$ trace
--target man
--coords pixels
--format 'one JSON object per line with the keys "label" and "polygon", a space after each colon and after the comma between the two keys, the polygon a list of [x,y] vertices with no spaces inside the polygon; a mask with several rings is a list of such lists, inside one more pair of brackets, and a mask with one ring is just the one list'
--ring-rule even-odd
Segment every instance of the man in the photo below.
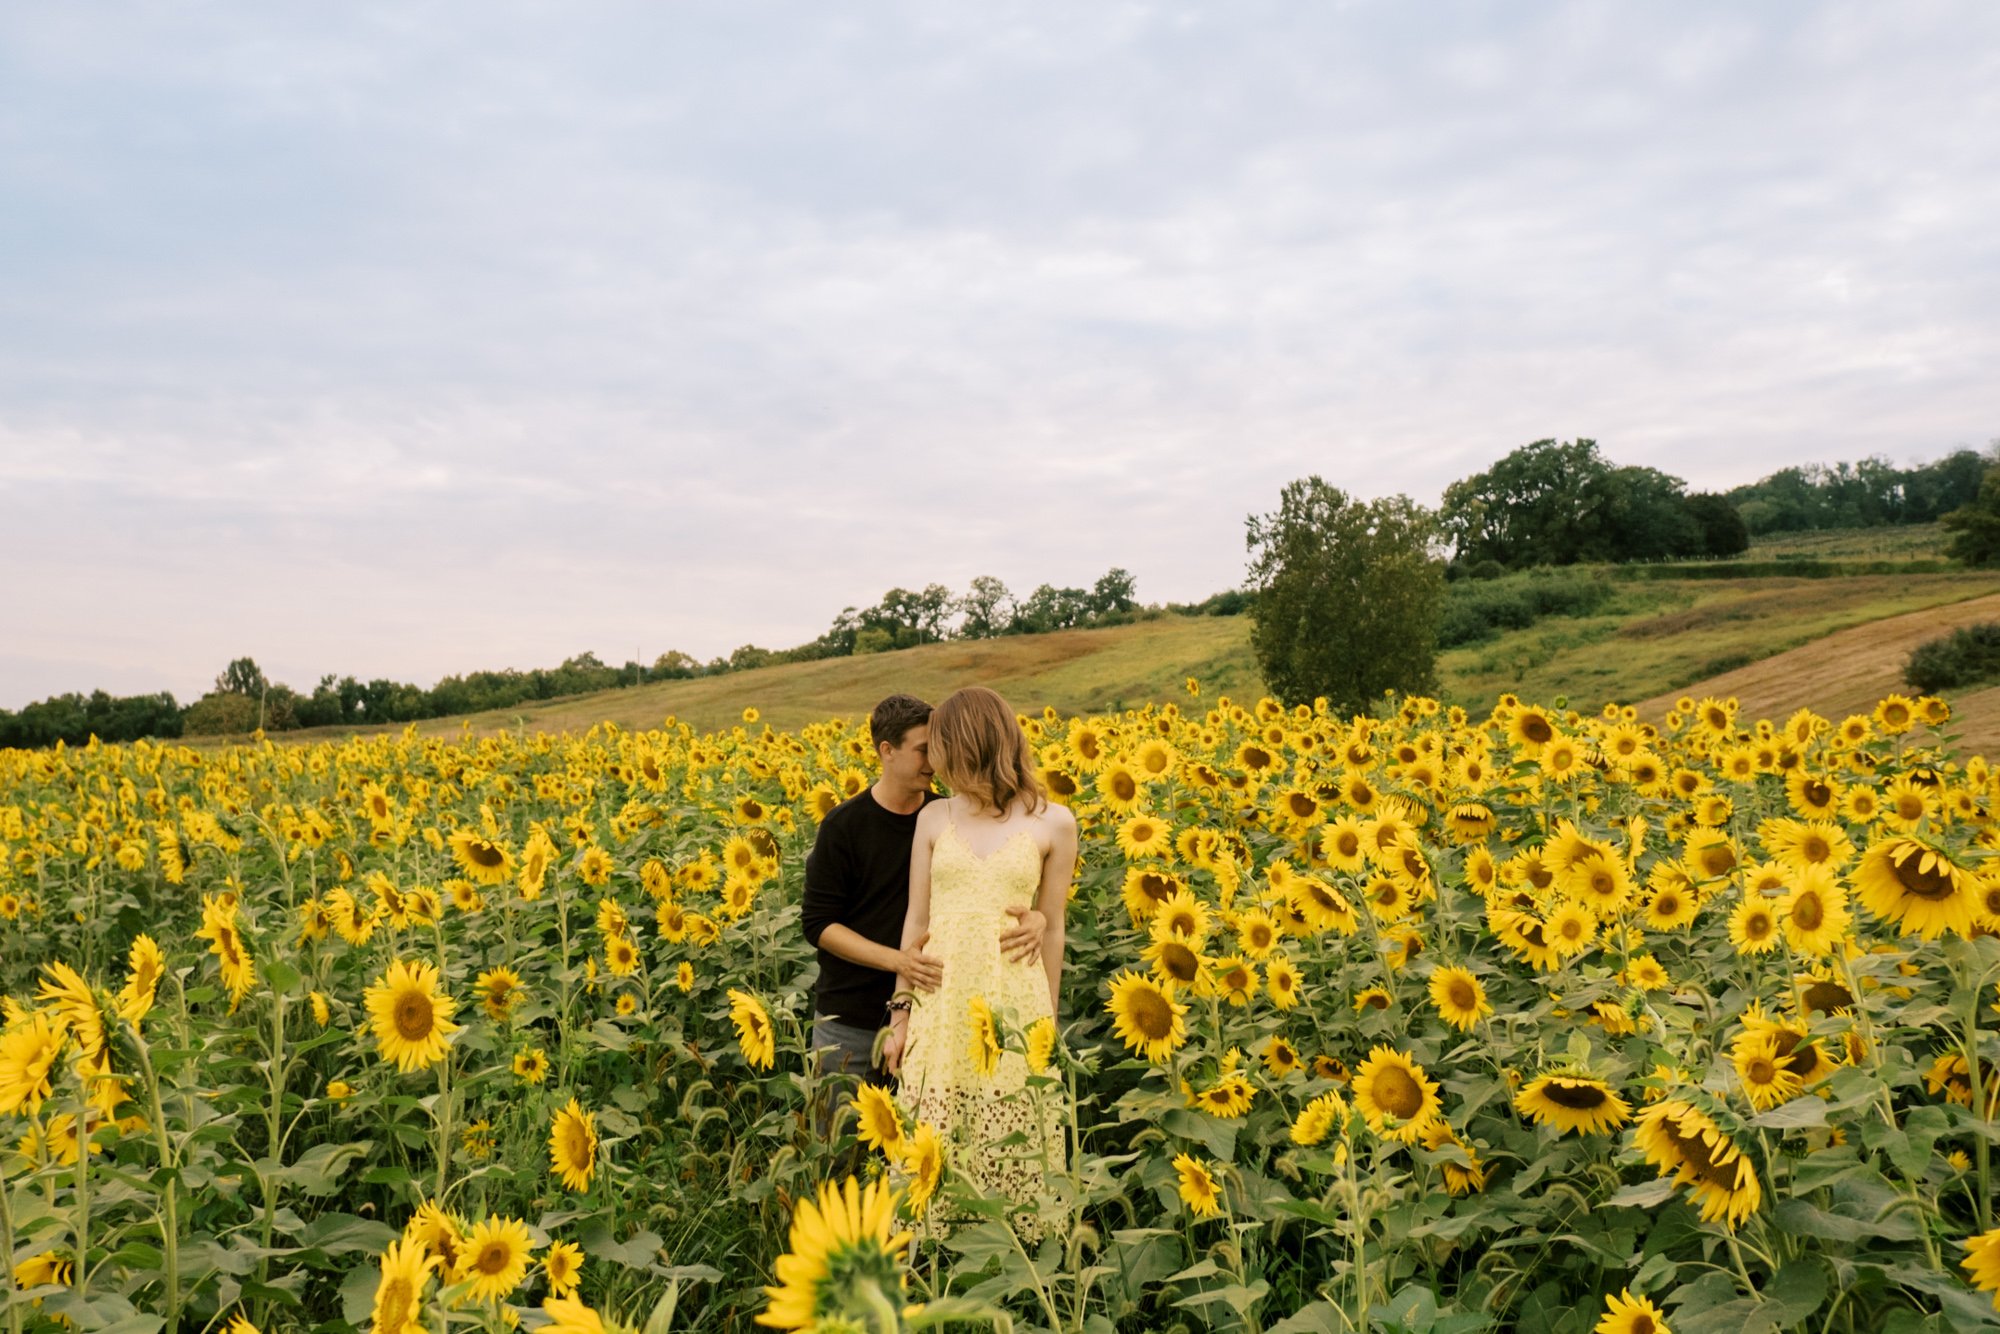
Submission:
{"label": "man", "polygon": [[[899,693],[881,701],[871,713],[870,731],[880,765],[880,777],[871,787],[837,806],[822,822],[807,862],[801,921],[807,940],[817,948],[819,964],[812,1045],[827,1073],[852,1074],[886,1086],[889,1078],[874,1056],[878,1032],[885,1026],[898,972],[918,991],[934,991],[942,977],[940,961],[922,951],[928,934],[905,950],[900,945],[908,903],[910,854],[919,811],[934,798],[927,745],[931,705]],[[1000,938],[1006,957],[1033,961],[1039,954],[1046,920],[1037,910],[1013,908],[1017,923]]]}

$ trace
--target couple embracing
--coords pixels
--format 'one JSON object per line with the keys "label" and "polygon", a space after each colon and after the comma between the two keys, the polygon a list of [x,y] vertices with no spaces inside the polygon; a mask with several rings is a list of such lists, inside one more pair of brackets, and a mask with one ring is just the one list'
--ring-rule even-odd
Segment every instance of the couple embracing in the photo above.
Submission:
{"label": "couple embracing", "polygon": [[[1066,905],[1079,847],[1074,816],[1046,795],[1025,734],[1010,705],[991,689],[968,686],[935,707],[907,695],[893,695],[876,706],[869,724],[881,771],[876,783],[827,814],[807,861],[801,924],[819,959],[813,1044],[823,1069],[898,1087],[904,1111],[939,1130],[955,1173],[987,1195],[1013,1201],[1015,1227],[1030,1241],[1062,1231],[1062,1214],[1046,1184],[1065,1169],[1064,1111],[1051,1085],[1031,1084],[1026,1056],[988,1043],[994,1024],[1017,1036],[1044,1021],[1047,1034],[1058,1014]],[[950,1221],[934,1203],[919,1232],[941,1236]],[[950,789],[950,797],[932,791],[933,776]]]}

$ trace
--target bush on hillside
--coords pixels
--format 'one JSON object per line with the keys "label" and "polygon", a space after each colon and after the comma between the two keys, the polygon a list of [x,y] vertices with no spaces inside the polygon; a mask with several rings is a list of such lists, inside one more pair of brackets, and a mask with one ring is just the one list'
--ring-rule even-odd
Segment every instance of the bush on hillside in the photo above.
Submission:
{"label": "bush on hillside", "polygon": [[1542,575],[1487,581],[1476,577],[1451,584],[1446,596],[1438,641],[1442,649],[1485,641],[1506,630],[1523,629],[1548,616],[1584,616],[1602,607],[1613,596],[1613,586],[1605,575]]}
{"label": "bush on hillside", "polygon": [[1904,679],[1913,688],[1926,693],[1986,683],[2000,678],[2000,623],[1985,623],[1962,628],[1949,635],[1925,642],[1912,651],[1904,671]]}

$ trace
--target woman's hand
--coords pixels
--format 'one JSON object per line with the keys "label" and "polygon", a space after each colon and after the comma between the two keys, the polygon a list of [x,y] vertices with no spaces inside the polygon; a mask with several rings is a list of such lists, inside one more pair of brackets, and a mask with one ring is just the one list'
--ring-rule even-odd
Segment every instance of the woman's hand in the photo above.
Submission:
{"label": "woman's hand", "polygon": [[907,1012],[898,1012],[896,1018],[892,1020],[889,1035],[885,1038],[882,1053],[883,1064],[888,1073],[894,1075],[899,1074],[907,1039]]}
{"label": "woman's hand", "polygon": [[1000,936],[999,945],[1003,956],[1012,962],[1033,963],[1040,960],[1047,927],[1047,917],[1037,909],[1011,906],[1005,910],[1016,919],[1016,923]]}

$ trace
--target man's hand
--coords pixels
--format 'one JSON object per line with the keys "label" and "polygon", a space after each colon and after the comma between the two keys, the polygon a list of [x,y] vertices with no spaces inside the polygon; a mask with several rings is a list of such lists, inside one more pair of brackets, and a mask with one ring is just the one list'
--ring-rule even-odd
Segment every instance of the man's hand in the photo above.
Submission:
{"label": "man's hand", "polygon": [[899,1074],[906,1043],[907,1032],[906,1023],[892,1023],[888,1036],[884,1040],[881,1056],[884,1067],[890,1075]]}
{"label": "man's hand", "polygon": [[899,970],[908,981],[913,989],[919,992],[934,992],[942,983],[942,961],[923,952],[922,946],[929,941],[929,931],[908,949],[900,951],[900,963]]}
{"label": "man's hand", "polygon": [[999,943],[1003,955],[1011,961],[1032,963],[1040,960],[1047,921],[1046,916],[1037,909],[1014,906],[1005,910],[1017,919],[1016,924],[1001,935]]}

